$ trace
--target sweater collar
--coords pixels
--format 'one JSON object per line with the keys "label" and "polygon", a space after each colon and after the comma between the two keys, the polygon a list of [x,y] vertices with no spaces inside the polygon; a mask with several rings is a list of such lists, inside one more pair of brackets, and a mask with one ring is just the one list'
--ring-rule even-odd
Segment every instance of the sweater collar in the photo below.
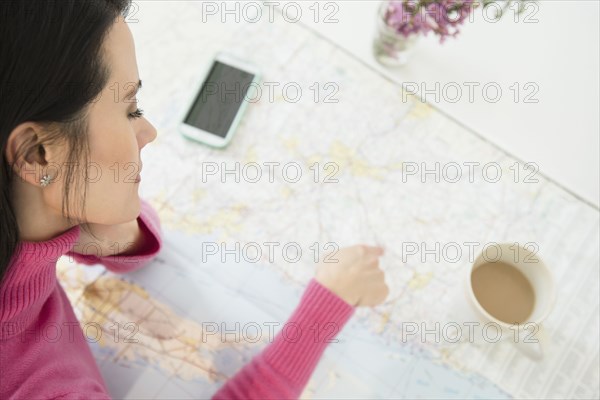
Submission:
{"label": "sweater collar", "polygon": [[[20,262],[38,266],[42,264],[44,265],[49,262],[55,264],[60,257],[72,249],[79,239],[80,233],[80,226],[76,225],[49,240],[36,242],[28,241],[20,241],[13,257],[13,262]],[[14,273],[18,273],[20,277],[26,277],[36,273],[36,268],[22,268],[20,272],[15,269]]]}

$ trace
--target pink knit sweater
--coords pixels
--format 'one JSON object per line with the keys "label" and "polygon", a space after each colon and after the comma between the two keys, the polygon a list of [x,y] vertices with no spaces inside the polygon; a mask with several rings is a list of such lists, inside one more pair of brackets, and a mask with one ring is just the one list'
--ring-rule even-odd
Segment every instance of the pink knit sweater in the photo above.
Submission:
{"label": "pink knit sweater", "polygon": [[[20,242],[4,281],[0,288],[0,399],[110,399],[101,375],[70,303],[56,276],[56,262],[61,255],[67,255],[84,264],[102,263],[110,270],[117,273],[132,271],[144,267],[162,248],[162,232],[158,216],[150,204],[142,200],[142,209],[138,222],[146,238],[145,247],[136,255],[100,258],[73,253],[72,248],[79,238],[80,228],[76,226],[45,242]],[[329,341],[333,339],[354,313],[355,308],[312,278],[306,288],[298,305],[286,323],[295,323],[299,329],[293,331],[300,333],[297,337],[283,336],[281,330],[268,345],[219,389],[212,398],[276,398],[281,399],[298,398],[317,364]],[[315,338],[315,323],[319,330],[319,338]],[[331,322],[337,328],[332,336]]]}

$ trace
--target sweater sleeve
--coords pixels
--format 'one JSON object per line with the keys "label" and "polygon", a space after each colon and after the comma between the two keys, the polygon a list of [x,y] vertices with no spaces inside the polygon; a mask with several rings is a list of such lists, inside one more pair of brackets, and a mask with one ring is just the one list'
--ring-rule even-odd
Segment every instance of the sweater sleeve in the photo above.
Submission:
{"label": "sweater sleeve", "polygon": [[272,342],[268,345],[230,379],[213,395],[212,399],[297,399],[305,387],[328,343],[335,342],[335,337],[354,313],[354,307],[312,278],[304,292],[299,304]]}
{"label": "sweater sleeve", "polygon": [[141,204],[141,210],[140,214],[137,218],[138,224],[144,237],[144,245],[136,254],[122,255],[119,254],[110,256],[100,257],[93,255],[84,255],[70,251],[65,255],[73,257],[75,261],[88,265],[102,264],[109,270],[116,273],[123,273],[137,270],[148,264],[161,250],[163,233],[158,214],[151,205],[146,201],[140,198]]}

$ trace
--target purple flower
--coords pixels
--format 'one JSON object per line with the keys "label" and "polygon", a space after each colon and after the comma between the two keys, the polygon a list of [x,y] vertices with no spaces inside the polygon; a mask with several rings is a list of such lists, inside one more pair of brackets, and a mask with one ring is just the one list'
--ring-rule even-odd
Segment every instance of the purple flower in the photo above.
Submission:
{"label": "purple flower", "polygon": [[458,26],[462,24],[469,15],[473,7],[477,5],[474,0],[389,0],[384,15],[384,19],[387,25],[391,27],[397,32],[406,37],[412,34],[417,34],[421,33],[426,35],[431,31],[440,37],[442,44],[448,36],[456,36],[459,32]]}

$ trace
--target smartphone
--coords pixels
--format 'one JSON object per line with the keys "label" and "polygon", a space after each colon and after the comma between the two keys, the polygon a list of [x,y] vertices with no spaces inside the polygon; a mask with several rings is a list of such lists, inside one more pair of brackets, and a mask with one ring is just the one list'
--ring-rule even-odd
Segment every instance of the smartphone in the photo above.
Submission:
{"label": "smartphone", "polygon": [[202,76],[192,93],[192,97],[187,102],[184,115],[179,126],[180,133],[187,138],[213,147],[220,148],[226,147],[231,140],[249,102],[255,100],[260,76],[258,68],[250,62],[241,60],[230,54],[220,52],[216,54],[208,69]]}

